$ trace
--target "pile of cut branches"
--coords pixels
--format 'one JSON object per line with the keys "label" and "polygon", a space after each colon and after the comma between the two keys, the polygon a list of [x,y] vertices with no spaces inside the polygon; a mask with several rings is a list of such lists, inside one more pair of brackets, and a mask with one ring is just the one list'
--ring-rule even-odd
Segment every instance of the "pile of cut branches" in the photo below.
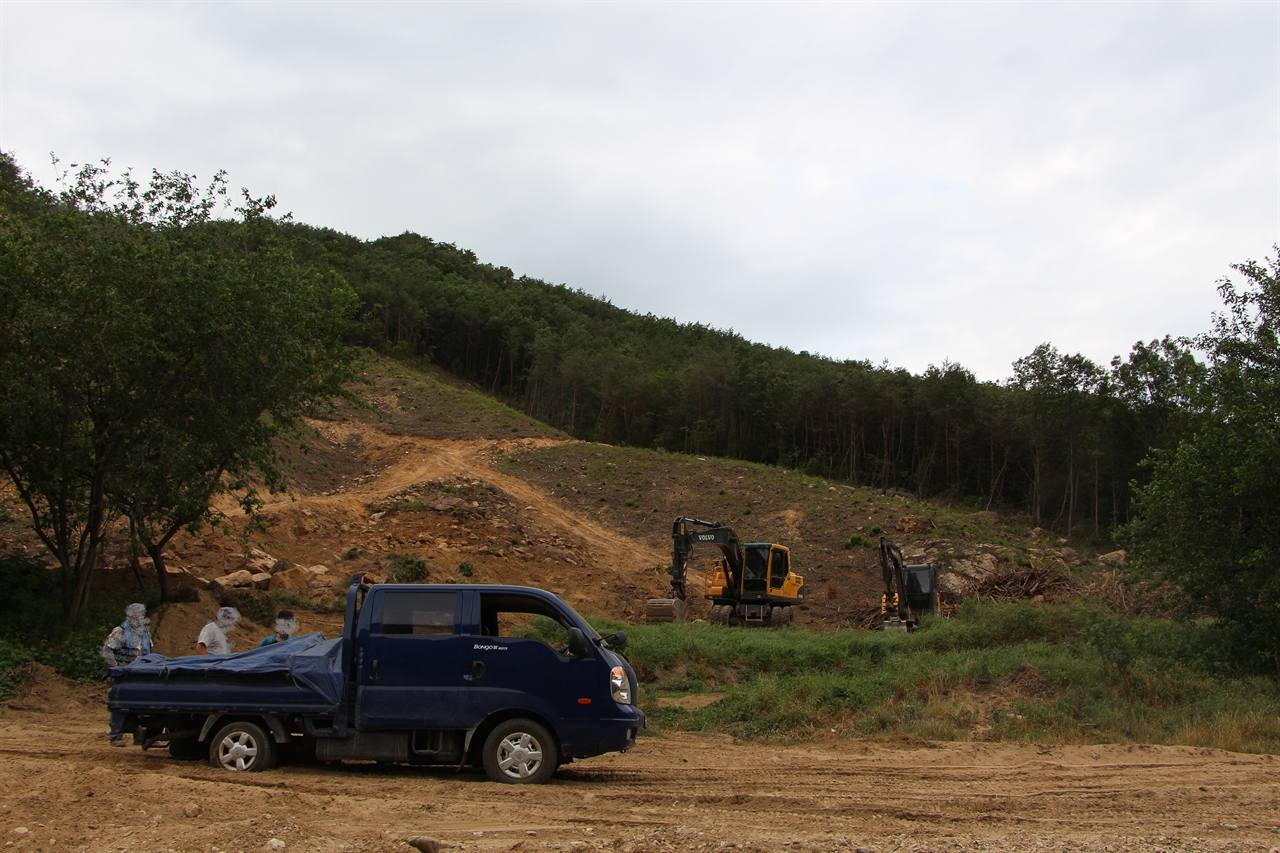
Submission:
{"label": "pile of cut branches", "polygon": [[1086,586],[1080,581],[1051,568],[1029,568],[1014,572],[992,575],[972,585],[972,597],[978,600],[1008,602],[1039,598],[1048,599],[1078,595]]}
{"label": "pile of cut branches", "polygon": [[884,618],[879,605],[872,605],[843,610],[838,613],[838,627],[843,628],[853,628],[867,630],[875,630],[880,628]]}

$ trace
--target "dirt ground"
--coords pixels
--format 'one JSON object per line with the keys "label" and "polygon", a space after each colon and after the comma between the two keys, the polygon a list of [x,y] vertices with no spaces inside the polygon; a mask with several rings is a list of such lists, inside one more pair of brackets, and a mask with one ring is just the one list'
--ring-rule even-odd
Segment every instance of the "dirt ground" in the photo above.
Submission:
{"label": "dirt ground", "polygon": [[820,851],[1040,851],[1271,851],[1280,849],[1280,759],[1192,748],[1124,745],[1065,747],[961,743],[900,743],[836,739],[792,745],[736,743],[726,736],[669,732],[644,736],[633,750],[567,765],[546,786],[509,786],[488,782],[481,773],[370,765],[288,765],[260,774],[232,774],[198,762],[175,761],[162,751],[108,746],[102,689],[69,684],[38,668],[0,722],[0,841],[6,850],[155,851],[412,851],[404,839],[425,835],[455,849],[475,851],[609,850],[643,853],[677,850]]}

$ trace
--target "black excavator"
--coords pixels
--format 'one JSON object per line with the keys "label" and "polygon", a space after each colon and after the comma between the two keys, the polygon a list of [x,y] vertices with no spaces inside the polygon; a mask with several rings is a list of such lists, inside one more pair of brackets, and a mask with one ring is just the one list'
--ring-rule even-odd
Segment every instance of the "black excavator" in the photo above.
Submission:
{"label": "black excavator", "polygon": [[880,537],[880,560],[885,586],[881,604],[882,626],[884,630],[911,631],[916,627],[920,618],[925,615],[936,616],[938,611],[937,573],[934,564],[906,565],[901,550],[889,539]]}
{"label": "black excavator", "polygon": [[793,607],[803,601],[805,595],[803,578],[791,572],[789,548],[775,543],[741,543],[735,531],[722,523],[679,517],[673,523],[673,549],[672,564],[668,571],[672,579],[668,598],[649,599],[646,609],[646,622],[684,621],[687,615],[686,588],[689,561],[696,544],[714,545],[721,552],[714,574],[704,586],[704,597],[712,602],[710,621],[724,624],[781,626],[794,621]]}

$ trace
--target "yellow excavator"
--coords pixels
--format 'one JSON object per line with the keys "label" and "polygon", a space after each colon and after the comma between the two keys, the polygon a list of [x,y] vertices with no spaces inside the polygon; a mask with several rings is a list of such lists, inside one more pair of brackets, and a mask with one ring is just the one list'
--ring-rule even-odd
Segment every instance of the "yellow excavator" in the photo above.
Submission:
{"label": "yellow excavator", "polygon": [[684,621],[687,616],[686,585],[689,563],[695,544],[715,545],[721,553],[713,576],[705,586],[704,597],[712,602],[710,620],[719,624],[781,626],[794,622],[794,607],[804,601],[804,579],[791,571],[789,548],[775,543],[741,543],[735,531],[722,523],[679,516],[673,523],[673,560],[668,571],[672,579],[668,597],[648,600],[646,610],[646,622]]}

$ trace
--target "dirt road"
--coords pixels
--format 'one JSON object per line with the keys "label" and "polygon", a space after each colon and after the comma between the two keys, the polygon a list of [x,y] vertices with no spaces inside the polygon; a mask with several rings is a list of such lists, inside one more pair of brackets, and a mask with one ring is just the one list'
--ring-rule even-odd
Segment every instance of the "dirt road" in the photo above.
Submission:
{"label": "dirt road", "polygon": [[841,739],[795,745],[739,744],[717,735],[665,734],[643,737],[632,752],[570,764],[546,787],[513,787],[487,782],[481,774],[376,766],[287,766],[262,774],[233,775],[199,762],[176,762],[158,750],[112,749],[105,740],[101,689],[70,686],[43,672],[0,721],[0,840],[6,850],[173,851],[412,851],[403,839],[423,834],[467,851],[613,850],[642,853],[676,850],[828,851],[849,850],[1086,850],[1269,851],[1280,846],[1280,759],[1189,748],[1128,746],[1054,747],[995,744],[894,744]]}

